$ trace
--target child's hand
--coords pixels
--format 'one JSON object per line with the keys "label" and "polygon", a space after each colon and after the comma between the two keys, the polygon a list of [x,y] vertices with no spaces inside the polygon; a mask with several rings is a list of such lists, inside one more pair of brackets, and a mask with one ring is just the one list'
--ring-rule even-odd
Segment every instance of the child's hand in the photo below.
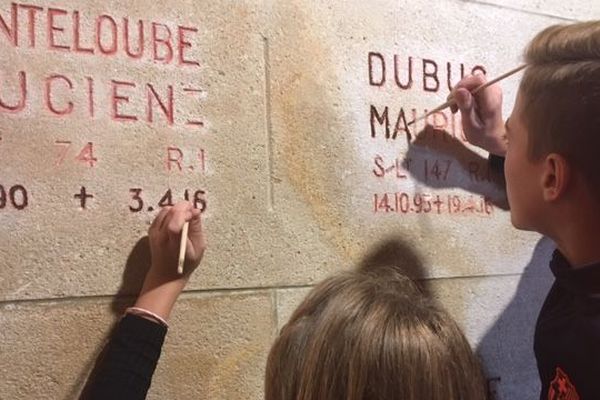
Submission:
{"label": "child's hand", "polygon": [[152,264],[151,269],[154,273],[165,277],[178,278],[177,269],[182,230],[185,222],[189,222],[189,226],[184,267],[184,275],[189,276],[199,264],[202,258],[206,245],[201,223],[200,211],[194,208],[190,202],[184,201],[178,203],[173,207],[167,207],[163,208],[153,222],[149,230],[149,234]]}
{"label": "child's hand", "polygon": [[482,90],[474,96],[470,92],[486,82],[485,76],[478,74],[476,75],[470,75],[462,79],[453,89],[451,94],[458,105],[452,107],[452,112],[455,113],[460,110],[463,128],[467,140],[472,144],[482,148],[493,154],[504,156],[506,152],[506,143],[504,123],[502,117],[502,89],[496,84]]}
{"label": "child's hand", "polygon": [[[200,214],[199,210],[193,208],[189,202],[181,202],[172,207],[163,208],[150,226],[149,233],[151,256],[151,266],[144,281],[143,287],[137,300],[135,306],[151,312],[166,320],[169,316],[179,295],[183,290],[190,275],[199,264],[203,256],[206,246],[205,238],[202,229]],[[184,273],[181,277],[177,271],[181,234],[184,223],[189,221],[189,226],[184,269]]]}

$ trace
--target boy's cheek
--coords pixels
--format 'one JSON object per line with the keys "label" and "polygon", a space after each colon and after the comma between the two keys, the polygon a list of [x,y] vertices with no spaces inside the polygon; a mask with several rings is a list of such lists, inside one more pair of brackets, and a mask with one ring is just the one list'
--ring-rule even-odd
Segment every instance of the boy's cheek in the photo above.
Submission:
{"label": "boy's cheek", "polygon": [[515,228],[522,229],[521,212],[521,205],[519,201],[518,194],[519,187],[518,176],[515,176],[513,172],[513,163],[511,155],[507,154],[504,165],[504,169],[506,184],[506,190],[512,223]]}

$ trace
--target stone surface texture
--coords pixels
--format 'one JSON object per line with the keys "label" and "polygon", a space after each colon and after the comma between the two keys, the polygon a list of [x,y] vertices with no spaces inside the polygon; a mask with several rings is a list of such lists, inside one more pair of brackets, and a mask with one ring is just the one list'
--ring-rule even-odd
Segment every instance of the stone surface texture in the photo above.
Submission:
{"label": "stone surface texture", "polygon": [[508,8],[521,11],[543,15],[566,20],[592,20],[600,17],[600,3],[594,0],[589,0],[571,1],[567,2],[558,0],[536,0],[532,1],[516,0],[464,0],[464,1],[489,5]]}
{"label": "stone surface texture", "polygon": [[[150,259],[145,232],[160,206],[188,197],[203,209],[210,249],[177,306],[149,398],[261,399],[265,361],[272,340],[310,288],[330,273],[383,259],[401,266],[456,318],[482,359],[495,399],[534,399],[538,383],[532,351],[533,323],[551,281],[546,268],[553,244],[537,235],[512,229],[500,178],[487,170],[486,154],[464,142],[458,118],[445,111],[427,119],[435,131],[420,122],[407,134],[403,123],[444,101],[459,76],[480,70],[493,77],[516,66],[529,39],[546,25],[600,16],[598,1],[513,0],[369,1],[266,0],[124,1],[35,0],[0,4],[0,246],[0,399],[76,398],[122,306],[139,288]],[[503,82],[506,115],[510,114],[519,80],[518,75]]]}

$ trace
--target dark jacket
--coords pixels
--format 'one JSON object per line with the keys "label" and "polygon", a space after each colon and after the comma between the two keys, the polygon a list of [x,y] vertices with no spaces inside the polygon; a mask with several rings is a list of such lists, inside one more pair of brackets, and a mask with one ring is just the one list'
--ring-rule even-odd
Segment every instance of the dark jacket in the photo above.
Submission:
{"label": "dark jacket", "polygon": [[138,316],[127,314],[121,319],[103,352],[99,357],[96,366],[89,379],[80,399],[91,400],[142,400],[146,398],[147,392],[151,384],[152,377],[159,359],[167,328],[159,324]]}
{"label": "dark jacket", "polygon": [[[539,400],[600,400],[600,262],[580,268],[574,269],[557,249],[550,263],[550,268],[555,277],[555,281],[544,303],[537,320],[534,341],[534,349],[542,388]],[[490,166],[499,171],[503,170],[504,158],[490,155]]]}
{"label": "dark jacket", "polygon": [[536,327],[534,346],[542,388],[540,400],[600,400],[600,263],[595,264],[576,269],[573,268],[557,249],[554,254],[550,267],[556,279],[547,297],[539,315]]}

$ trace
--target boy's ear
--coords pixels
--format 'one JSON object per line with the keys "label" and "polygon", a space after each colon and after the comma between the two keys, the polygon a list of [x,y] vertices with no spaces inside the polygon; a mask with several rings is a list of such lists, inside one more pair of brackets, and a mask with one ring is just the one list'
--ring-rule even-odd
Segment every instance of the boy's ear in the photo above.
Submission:
{"label": "boy's ear", "polygon": [[557,200],[564,195],[571,181],[572,175],[571,167],[565,157],[556,153],[547,154],[542,167],[542,187],[544,200],[549,202]]}

